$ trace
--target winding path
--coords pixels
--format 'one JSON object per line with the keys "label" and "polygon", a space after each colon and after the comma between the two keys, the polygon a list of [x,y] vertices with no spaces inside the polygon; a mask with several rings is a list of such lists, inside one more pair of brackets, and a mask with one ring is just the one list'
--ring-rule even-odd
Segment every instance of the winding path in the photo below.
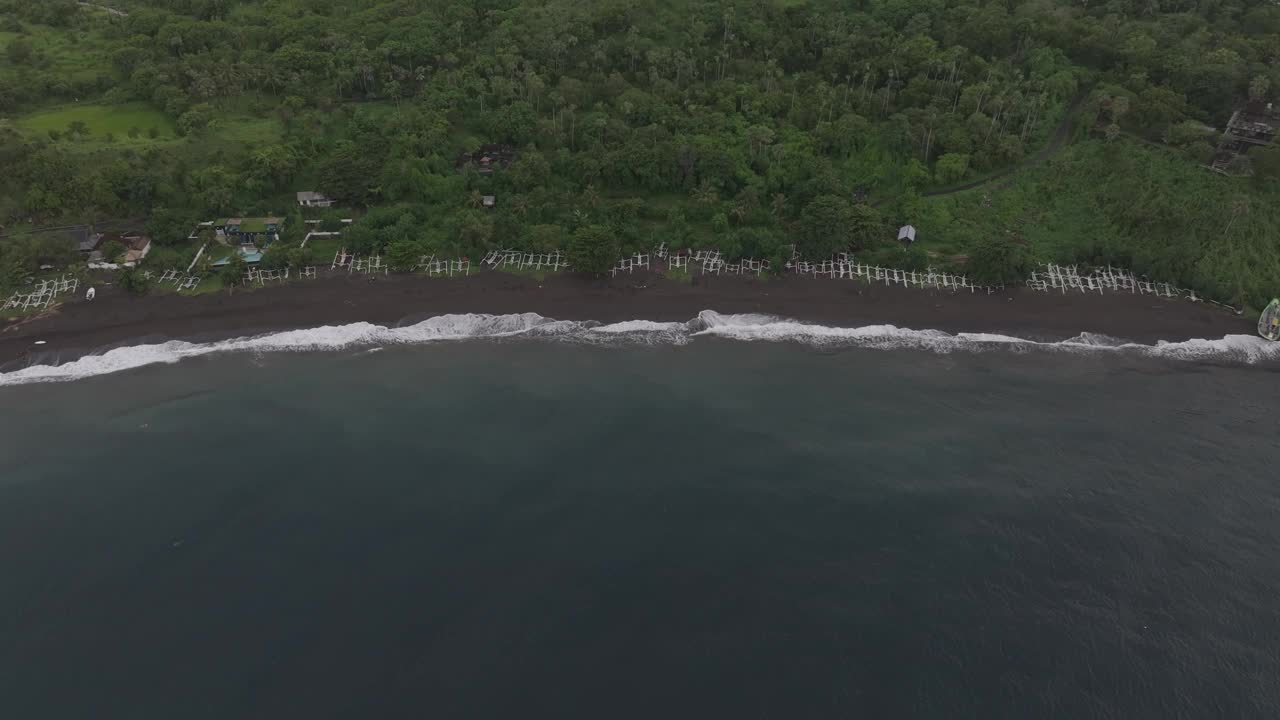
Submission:
{"label": "winding path", "polygon": [[128,16],[127,12],[106,6],[94,3],[81,1],[76,4],[82,7],[96,9],[104,11],[114,16],[123,18]]}
{"label": "winding path", "polygon": [[[1043,163],[1058,152],[1066,145],[1072,129],[1072,117],[1089,92],[1088,88],[1079,91],[1071,100],[1065,110],[1062,118],[1048,144],[1043,147],[1033,155],[1016,164],[992,174],[957,185],[932,190],[921,193],[921,197],[934,197],[950,195],[978,188],[1009,176],[1026,169]],[[872,204],[878,207],[891,201],[895,198],[884,198]]]}

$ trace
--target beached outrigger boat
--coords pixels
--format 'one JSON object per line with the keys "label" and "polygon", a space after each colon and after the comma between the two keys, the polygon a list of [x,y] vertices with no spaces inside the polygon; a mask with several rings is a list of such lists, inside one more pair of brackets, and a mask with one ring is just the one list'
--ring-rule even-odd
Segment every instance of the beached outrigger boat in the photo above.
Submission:
{"label": "beached outrigger boat", "polygon": [[1280,341],[1280,298],[1272,300],[1264,310],[1261,315],[1258,324],[1258,333],[1263,337],[1269,340],[1276,341]]}

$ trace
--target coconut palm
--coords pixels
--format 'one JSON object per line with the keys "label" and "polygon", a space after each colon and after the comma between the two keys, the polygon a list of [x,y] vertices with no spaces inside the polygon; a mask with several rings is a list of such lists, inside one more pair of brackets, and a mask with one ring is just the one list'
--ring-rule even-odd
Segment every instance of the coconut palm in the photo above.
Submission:
{"label": "coconut palm", "polygon": [[782,193],[777,193],[772,196],[771,209],[774,215],[779,217],[786,213],[787,205],[787,197]]}
{"label": "coconut palm", "polygon": [[698,188],[694,190],[692,194],[694,199],[698,202],[704,204],[711,204],[716,202],[720,199],[717,190],[708,181],[704,181]]}

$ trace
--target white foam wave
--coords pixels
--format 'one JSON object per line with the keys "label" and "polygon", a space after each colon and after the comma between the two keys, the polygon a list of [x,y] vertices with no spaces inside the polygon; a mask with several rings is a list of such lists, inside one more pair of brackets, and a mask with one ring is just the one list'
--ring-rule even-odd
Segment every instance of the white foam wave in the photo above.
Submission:
{"label": "white foam wave", "polygon": [[1101,334],[1084,332],[1079,335],[1064,342],[1085,345],[1101,347],[1116,347],[1127,344],[1125,340]]}
{"label": "white foam wave", "polygon": [[879,349],[914,348],[936,352],[975,351],[992,348],[1025,350],[1129,352],[1183,360],[1221,360],[1254,363],[1280,359],[1280,344],[1245,335],[1231,335],[1215,340],[1202,339],[1144,345],[1088,333],[1060,342],[1041,342],[998,334],[976,333],[949,334],[938,330],[913,330],[885,324],[850,328],[823,326],[758,314],[727,315],[705,310],[696,318],[685,323],[638,320],[609,324],[552,320],[533,313],[511,315],[462,314],[434,317],[415,324],[392,328],[366,323],[288,331],[209,343],[169,342],[118,348],[58,365],[36,365],[0,374],[0,386],[76,379],[118,372],[154,364],[172,364],[191,357],[227,352],[333,351],[356,347],[378,349],[389,345],[529,337],[592,344],[686,344],[701,336],[742,341],[795,342],[818,346],[837,346]]}
{"label": "white foam wave", "polygon": [[561,337],[568,341],[596,344],[615,344],[626,343],[655,345],[660,344],[683,345],[691,341],[690,323],[668,322],[656,322],[644,320],[633,320],[604,325],[584,324],[584,332],[567,334]]}
{"label": "white foam wave", "polygon": [[688,324],[671,322],[664,323],[645,320],[633,320],[589,328],[591,332],[616,334],[642,332],[666,332],[685,330]]}
{"label": "white foam wave", "polygon": [[100,354],[84,356],[74,361],[57,365],[36,365],[6,373],[0,373],[0,386],[33,382],[70,380],[122,371],[154,364],[171,364],[187,358],[222,352],[330,351],[356,347],[378,347],[396,344],[413,344],[481,338],[502,338],[526,335],[553,335],[578,329],[582,324],[548,319],[533,313],[500,316],[473,314],[437,316],[413,325],[391,328],[363,322],[340,326],[328,326],[199,344],[180,341],[116,348]]}
{"label": "white foam wave", "polygon": [[855,346],[881,349],[918,348],[946,352],[976,343],[1028,343],[1032,341],[1001,335],[968,333],[953,335],[937,330],[912,330],[889,325],[875,325],[849,328],[818,325],[760,315],[722,315],[713,311],[703,311],[698,317],[704,328],[694,335],[719,337],[745,341],[800,342],[813,345]]}
{"label": "white foam wave", "polygon": [[915,330],[888,325],[880,325],[846,328],[806,324],[794,321],[755,315],[721,315],[712,311],[705,311],[698,317],[707,327],[696,335],[712,335],[740,340],[795,341],[818,345],[842,345],[889,349],[913,347],[940,352],[959,350],[979,350],[990,346],[1061,351],[1129,351],[1159,357],[1184,360],[1221,360],[1255,363],[1271,360],[1280,361],[1280,344],[1249,335],[1228,335],[1218,339],[1194,339],[1178,342],[1161,341],[1153,345],[1128,342],[1100,334],[1086,333],[1064,341],[1044,342],[1004,335],[984,333],[958,333],[954,335],[938,330]]}

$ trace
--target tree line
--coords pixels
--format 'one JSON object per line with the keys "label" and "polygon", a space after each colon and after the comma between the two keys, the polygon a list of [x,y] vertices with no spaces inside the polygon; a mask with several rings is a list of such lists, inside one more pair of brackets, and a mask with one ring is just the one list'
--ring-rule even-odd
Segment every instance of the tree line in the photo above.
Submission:
{"label": "tree line", "polygon": [[[921,192],[1017,164],[1045,143],[1071,97],[1093,86],[1081,126],[1104,125],[1175,149],[1193,163],[1213,140],[1202,128],[1221,124],[1239,101],[1268,97],[1278,78],[1272,55],[1280,36],[1280,7],[1255,3],[1104,3],[956,0],[776,3],[758,0],[676,3],[497,0],[408,3],[397,0],[130,0],[127,17],[108,16],[67,2],[31,3],[0,0],[12,33],[59,32],[91,38],[99,72],[60,78],[35,42],[7,44],[8,72],[0,73],[0,109],[18,113],[54,99],[92,98],[108,106],[144,102],[169,116],[182,139],[154,147],[96,148],[86,164],[83,135],[38,137],[0,124],[0,158],[11,171],[0,181],[1,221],[163,213],[191,218],[280,210],[293,190],[319,190],[369,214],[352,242],[381,248],[410,243],[426,252],[478,254],[491,247],[563,247],[584,228],[608,228],[619,248],[657,244],[718,246],[731,255],[778,256],[793,243],[816,256],[841,247],[876,253],[904,252],[898,264],[924,261],[892,243],[894,227],[921,216]],[[456,159],[488,142],[517,147],[519,159],[505,171],[483,176]],[[978,218],[974,240],[1004,235]],[[496,209],[477,207],[480,194],[498,195]],[[268,130],[242,134],[247,119]]]}

